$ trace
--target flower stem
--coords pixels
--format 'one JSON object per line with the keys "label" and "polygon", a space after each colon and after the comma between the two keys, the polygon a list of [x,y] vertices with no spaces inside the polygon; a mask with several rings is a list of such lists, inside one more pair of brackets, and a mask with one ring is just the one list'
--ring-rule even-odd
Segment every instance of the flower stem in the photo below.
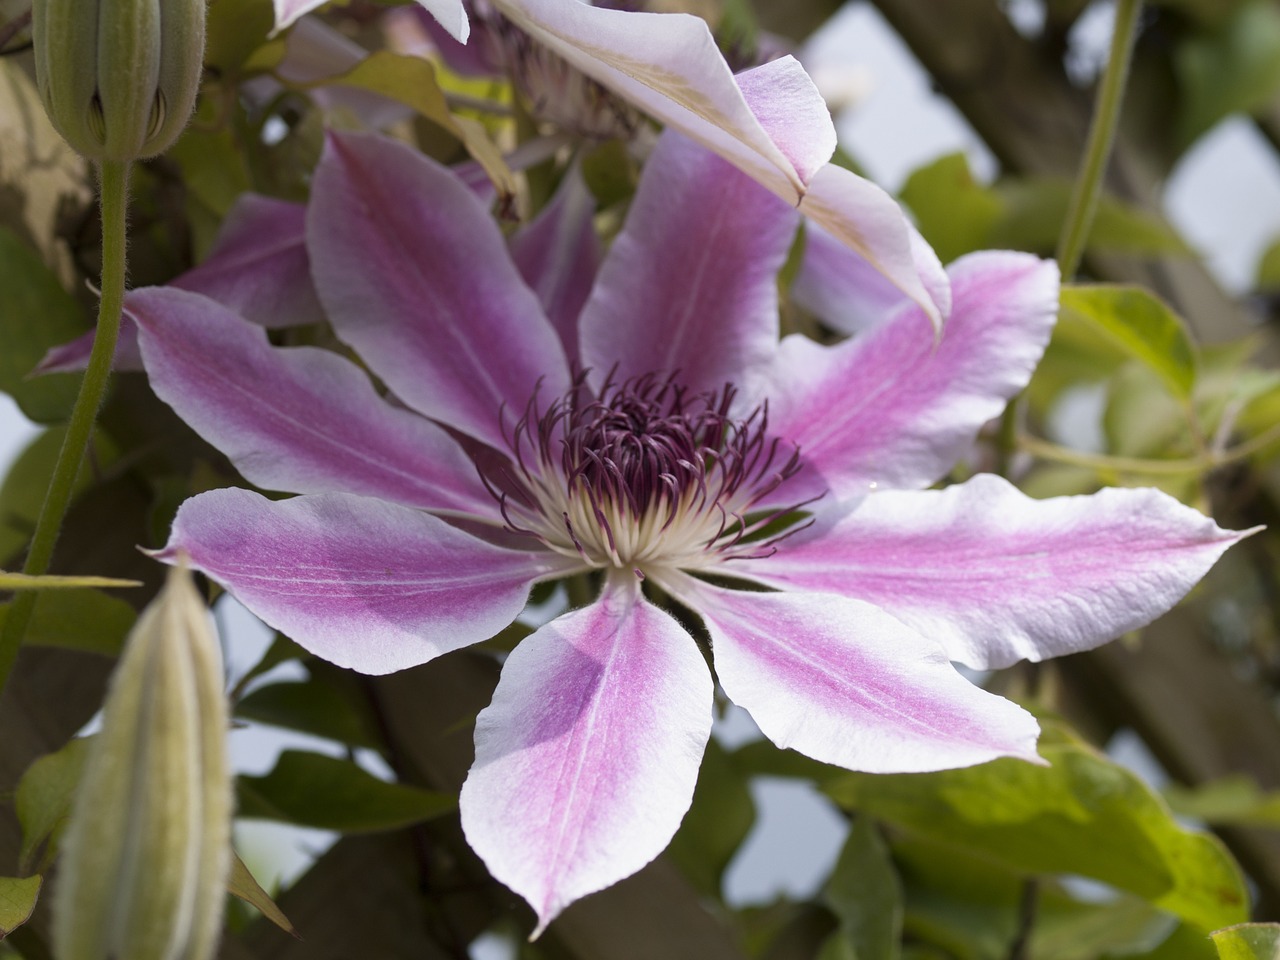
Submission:
{"label": "flower stem", "polygon": [[[105,161],[100,166],[100,204],[103,235],[101,289],[96,333],[90,359],[74,406],[22,572],[29,575],[42,575],[47,571],[81,463],[89,443],[111,370],[119,330],[126,277],[126,224],[129,163]],[[6,684],[31,617],[39,591],[18,592],[0,629],[0,692]]]}
{"label": "flower stem", "polygon": [[1113,145],[1129,70],[1142,0],[1118,0],[1108,63],[1099,88],[1083,164],[1076,180],[1068,213],[1058,245],[1057,260],[1064,282],[1072,279],[1078,269],[1085,245],[1099,202],[1103,175]]}
{"label": "flower stem", "polygon": [[1186,476],[1206,473],[1247,459],[1280,442],[1280,423],[1233,448],[1216,453],[1208,450],[1200,456],[1181,459],[1146,459],[1087,453],[1068,449],[1026,434],[1019,435],[1017,442],[1021,449],[1040,459],[1102,471],[1153,476]]}

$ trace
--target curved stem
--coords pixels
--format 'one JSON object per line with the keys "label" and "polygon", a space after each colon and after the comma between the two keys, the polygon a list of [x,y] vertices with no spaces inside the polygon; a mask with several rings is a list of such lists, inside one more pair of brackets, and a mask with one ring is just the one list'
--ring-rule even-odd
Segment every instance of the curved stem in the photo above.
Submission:
{"label": "curved stem", "polygon": [[[129,163],[104,161],[100,167],[100,202],[103,233],[101,291],[94,344],[36,527],[22,573],[39,576],[47,571],[81,463],[89,443],[110,374],[120,323],[126,276],[126,222]],[[38,591],[23,591],[16,596],[0,629],[0,692],[5,687],[32,614]]]}
{"label": "curved stem", "polygon": [[1026,434],[1018,436],[1018,447],[1040,459],[1102,471],[1153,476],[1183,476],[1205,473],[1247,459],[1272,445],[1280,442],[1280,423],[1235,447],[1220,453],[1207,452],[1203,455],[1191,458],[1161,460],[1124,457],[1075,451]]}
{"label": "curved stem", "polygon": [[1129,70],[1142,0],[1118,0],[1108,64],[1100,85],[1083,163],[1074,187],[1071,203],[1058,246],[1057,260],[1064,282],[1072,279],[1077,271],[1100,198],[1102,178],[1113,144]]}

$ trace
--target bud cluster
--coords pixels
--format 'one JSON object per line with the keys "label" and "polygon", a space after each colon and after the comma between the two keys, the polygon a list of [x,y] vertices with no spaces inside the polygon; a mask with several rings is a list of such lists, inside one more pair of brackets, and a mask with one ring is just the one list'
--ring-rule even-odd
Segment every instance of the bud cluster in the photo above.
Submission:
{"label": "bud cluster", "polygon": [[228,718],[219,645],[207,610],[185,568],[174,568],[162,593],[142,614],[128,640],[105,704],[102,729],[92,744],[62,847],[61,873],[54,904],[54,944],[58,960],[210,960],[220,935],[230,857],[231,785],[226,744]]}
{"label": "bud cluster", "polygon": [[205,0],[39,0],[34,4],[32,29],[38,85],[46,111],[56,129],[79,153],[98,161],[126,162],[158,154],[171,145],[185,126],[193,108],[201,76],[205,28]]}

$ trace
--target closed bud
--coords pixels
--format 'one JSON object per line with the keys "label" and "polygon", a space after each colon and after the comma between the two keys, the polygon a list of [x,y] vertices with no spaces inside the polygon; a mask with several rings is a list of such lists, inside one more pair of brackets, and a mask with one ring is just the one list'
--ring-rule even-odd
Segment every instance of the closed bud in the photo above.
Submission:
{"label": "closed bud", "polygon": [[178,137],[190,117],[201,77],[205,30],[205,0],[35,0],[32,29],[38,85],[46,111],[58,132],[79,152],[93,160],[125,162],[161,153]]}
{"label": "closed bud", "polygon": [[103,727],[92,745],[63,842],[60,873],[54,904],[54,944],[57,960],[210,960],[220,935],[229,866],[232,795],[226,744],[228,719],[220,653],[212,621],[186,569],[178,566],[131,632],[104,705]]}

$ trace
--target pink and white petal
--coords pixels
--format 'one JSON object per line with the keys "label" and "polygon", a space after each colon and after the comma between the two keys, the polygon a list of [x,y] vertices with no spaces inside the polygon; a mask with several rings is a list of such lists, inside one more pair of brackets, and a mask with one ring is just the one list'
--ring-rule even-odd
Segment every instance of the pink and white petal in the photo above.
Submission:
{"label": "pink and white petal", "polygon": [[619,380],[648,373],[680,373],[681,382],[695,391],[716,389],[768,363],[777,351],[778,323],[776,278],[794,238],[799,219],[794,210],[710,151],[672,131],[663,136],[649,159],[623,229],[611,247],[581,318],[582,361],[599,383],[616,363]]}
{"label": "pink and white petal", "polygon": [[[73,340],[49,349],[32,372],[37,375],[82,371],[87,367],[96,334],[96,330],[91,330]],[[111,368],[118,372],[143,370],[142,358],[138,348],[137,329],[129,315],[124,315],[121,319]]]}
{"label": "pink and white petal", "polygon": [[[469,23],[462,0],[415,0],[419,5],[430,13],[452,37],[462,43],[466,43],[469,33]],[[277,32],[286,28],[305,14],[323,5],[328,0],[274,0],[275,18],[275,28]]]}
{"label": "pink and white petal", "polygon": [[1022,659],[1039,660],[1089,649],[1148,623],[1173,607],[1231,545],[1254,531],[1224,531],[1214,521],[1157,490],[1108,488],[1092,495],[1033,500],[996,475],[983,474],[940,491],[888,491],[871,494],[860,505],[786,541],[774,556],[734,566],[737,572],[775,587],[836,593],[873,603],[944,648],[952,659],[980,669],[1005,667]]}
{"label": "pink and white petal", "polygon": [[560,337],[567,357],[578,359],[578,320],[591,291],[602,257],[601,243],[594,227],[595,201],[576,163],[566,173],[552,201],[531,221],[512,236],[510,243],[512,257],[523,278],[536,293],[547,315]]}
{"label": "pink and white petal", "polygon": [[376,394],[367,376],[351,362],[331,351],[308,347],[283,349],[269,345],[265,332],[205,297],[172,288],[146,288],[130,293],[125,305],[140,329],[141,348],[153,389],[198,433],[229,456],[248,480],[262,487],[299,493],[346,492],[374,496],[412,506],[496,519],[499,513],[470,459],[445,431],[422,417],[388,403]]}
{"label": "pink and white petal", "polygon": [[837,136],[825,100],[800,62],[790,55],[784,55],[736,75],[734,80],[753,115],[771,140],[787,158],[804,184],[808,184],[833,155],[837,145]]}
{"label": "pink and white petal", "polygon": [[1000,413],[1008,400],[1025,386],[1048,341],[1057,314],[1058,272],[1053,263],[1017,253],[980,253],[958,260],[950,270],[956,302],[940,342],[934,341],[928,318],[912,306],[884,325],[832,348],[795,335],[782,342],[769,391],[771,431],[799,446],[808,468],[796,478],[815,485],[819,480],[840,500],[860,497],[872,489],[925,487],[943,477],[972,441],[983,424]]}
{"label": "pink and white petal", "polygon": [[677,574],[670,588],[702,616],[711,637],[717,676],[728,697],[748,710],[764,734],[780,747],[791,748],[820,761],[871,773],[920,772],[968,766],[1007,756],[1038,762],[1035,745],[1039,730],[1035,720],[1023,709],[970,683],[954,669],[941,648],[869,603],[821,593],[766,593],[724,590]]}
{"label": "pink and white petal", "polygon": [[313,324],[325,319],[312,281],[305,241],[305,205],[244,193],[229,211],[212,249],[202,263],[173,280],[171,285],[205,295],[228,307],[249,321],[271,328]]}
{"label": "pink and white petal", "polygon": [[513,265],[500,231],[474,193],[447,170],[403,144],[378,137],[331,133],[314,177],[307,229],[314,280],[337,335],[351,345],[402,401],[424,414],[501,450],[504,446],[501,416],[522,412],[537,388],[555,398],[571,385],[563,349],[536,298]]}
{"label": "pink and white petal", "polygon": [[[805,226],[805,241],[799,270],[790,289],[791,301],[833,329],[849,335],[863,333],[892,319],[909,300],[902,290],[895,286],[866,259],[838,240],[816,222],[808,221]],[[921,259],[936,256],[921,237],[916,245]],[[912,228],[913,237],[919,234]]]}
{"label": "pink and white petal", "polygon": [[[804,190],[805,182],[789,158],[774,143],[751,110],[719,50],[705,21],[692,15],[624,11],[559,0],[492,0],[494,6],[518,28],[583,72],[665,124],[678,129],[743,169],[793,205]],[[825,127],[832,127],[829,116],[825,118]]]}
{"label": "pink and white petal", "polygon": [[511,623],[524,607],[532,583],[571,572],[571,562],[554,554],[507,550],[477,539],[424,512],[370,498],[330,493],[274,502],[244,489],[219,489],[188,499],[177,512],[168,545],[155,556],[172,564],[181,558],[219,583],[270,626],[285,633],[310,652],[333,663],[368,674],[384,674],[416,666],[448,652],[487,639]]}
{"label": "pink and white petal", "polygon": [[815,175],[799,205],[800,211],[870,263],[896,287],[921,308],[936,332],[941,329],[952,308],[952,297],[948,276],[934,252],[909,223],[896,201],[875,184],[844,168],[829,163]]}
{"label": "pink and white petal", "polygon": [[537,936],[568,904],[637,872],[666,847],[688,808],[711,724],[712,680],[696,644],[670,615],[644,601],[635,578],[626,572],[607,582],[601,598],[591,606],[563,615],[524,639],[506,660],[492,703],[476,719],[476,760],[460,794],[461,818],[466,838],[496,878],[526,899],[538,914]]}

